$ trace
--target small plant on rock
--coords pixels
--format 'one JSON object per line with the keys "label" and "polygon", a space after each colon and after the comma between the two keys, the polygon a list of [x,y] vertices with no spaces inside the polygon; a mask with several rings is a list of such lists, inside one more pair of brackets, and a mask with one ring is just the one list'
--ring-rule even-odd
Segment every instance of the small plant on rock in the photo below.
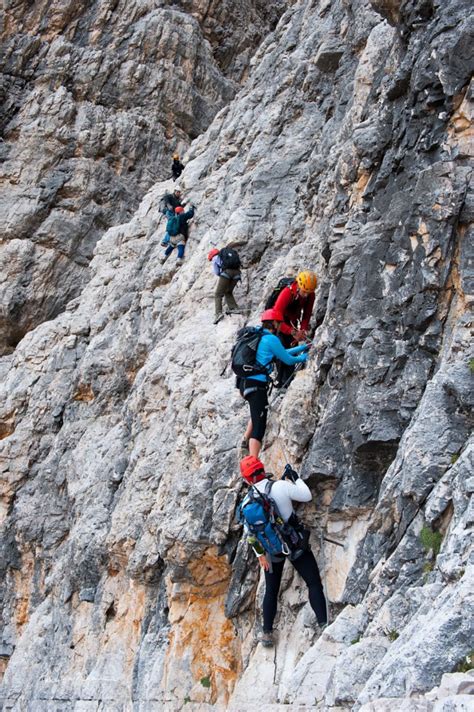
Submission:
{"label": "small plant on rock", "polygon": [[391,642],[392,642],[398,639],[399,637],[399,632],[394,629],[387,631],[387,636]]}
{"label": "small plant on rock", "polygon": [[431,551],[435,559],[438,555],[441,547],[442,539],[442,534],[438,531],[433,531],[430,527],[426,526],[421,529],[420,535],[420,539],[423,546],[428,555]]}
{"label": "small plant on rock", "polygon": [[201,685],[206,688],[210,688],[211,686],[210,676],[205,676],[200,679],[200,681]]}
{"label": "small plant on rock", "polygon": [[460,661],[456,667],[455,671],[465,673],[470,671],[474,669],[474,649]]}

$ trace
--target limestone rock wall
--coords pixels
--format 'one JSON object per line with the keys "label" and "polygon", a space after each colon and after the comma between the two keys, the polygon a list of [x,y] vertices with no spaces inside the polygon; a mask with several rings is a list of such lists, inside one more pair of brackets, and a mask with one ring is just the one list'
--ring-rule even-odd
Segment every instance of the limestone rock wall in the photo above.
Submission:
{"label": "limestone rock wall", "polygon": [[[2,139],[0,265],[7,278],[0,289],[0,353],[11,351],[26,332],[38,324],[59,314],[88,278],[88,266],[96,242],[106,229],[129,219],[149,186],[170,174],[171,152],[185,150],[190,141],[207,128],[216,112],[233,97],[250,58],[261,39],[275,25],[286,4],[278,1],[269,10],[262,5],[230,1],[213,8],[203,3],[123,2],[100,0],[96,2],[7,2],[1,30],[1,131]],[[243,20],[252,22],[251,33]]]}
{"label": "limestone rock wall", "polygon": [[[163,226],[156,208],[167,183],[156,184],[128,221],[107,230],[95,247],[89,282],[61,315],[29,332],[1,362],[3,629],[0,654],[5,669],[1,693],[7,710],[140,710],[220,709],[421,710],[461,709],[472,701],[472,673],[465,672],[472,649],[473,572],[472,561],[472,253],[472,99],[469,13],[463,0],[438,3],[300,2],[291,6],[253,58],[245,87],[190,147],[182,186],[198,208],[183,267],[159,263]],[[225,368],[238,326],[256,322],[266,294],[279,277],[305,266],[317,270],[320,280],[314,319],[317,330],[310,364],[272,404],[263,457],[269,470],[277,472],[288,460],[300,468],[315,496],[303,510],[330,601],[333,624],[320,636],[299,579],[288,566],[283,580],[276,650],[268,652],[255,643],[262,589],[253,558],[242,544],[233,513],[241,492],[237,453],[248,411]],[[212,325],[214,278],[205,257],[210,247],[238,239],[246,270],[237,298],[249,312]]]}

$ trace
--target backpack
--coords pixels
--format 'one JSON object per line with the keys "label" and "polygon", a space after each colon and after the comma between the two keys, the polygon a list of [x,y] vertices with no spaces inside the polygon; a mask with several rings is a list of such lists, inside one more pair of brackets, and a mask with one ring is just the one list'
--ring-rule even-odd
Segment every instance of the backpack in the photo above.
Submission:
{"label": "backpack", "polygon": [[295,279],[292,277],[282,277],[279,281],[270,294],[265,303],[265,310],[272,308],[275,304],[279,295],[285,287],[290,287],[294,283]]}
{"label": "backpack", "polygon": [[167,233],[171,236],[177,236],[179,232],[180,228],[180,224],[179,215],[172,215],[168,220],[166,228]]}
{"label": "backpack", "polygon": [[168,199],[169,195],[165,193],[161,198],[159,202],[159,212],[165,215],[166,215],[166,213],[169,208]]}
{"label": "backpack", "polygon": [[240,258],[236,250],[231,248],[224,248],[219,251],[219,256],[223,269],[239,269],[241,265]]}
{"label": "backpack", "polygon": [[263,327],[243,327],[237,333],[237,340],[232,349],[231,356],[231,365],[232,369],[237,376],[241,378],[246,378],[260,374],[268,374],[268,369],[257,362],[256,357],[258,346],[263,335]]}
{"label": "backpack", "polygon": [[248,531],[260,544],[268,554],[276,556],[281,555],[289,556],[293,560],[299,557],[308,547],[309,534],[302,526],[293,512],[289,520],[285,523],[279,512],[276,504],[271,497],[271,489],[274,483],[270,479],[266,484],[265,493],[260,492],[257,488],[252,486],[248,494],[240,505],[237,511],[237,517],[239,522],[245,525]]}

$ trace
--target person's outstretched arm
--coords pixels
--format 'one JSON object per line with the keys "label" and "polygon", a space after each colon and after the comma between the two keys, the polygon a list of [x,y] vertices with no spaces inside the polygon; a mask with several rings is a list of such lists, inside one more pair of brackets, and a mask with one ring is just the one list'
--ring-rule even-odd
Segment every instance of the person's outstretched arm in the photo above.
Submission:
{"label": "person's outstretched arm", "polygon": [[293,365],[299,363],[304,363],[307,359],[308,355],[307,351],[298,355],[294,356],[288,350],[284,348],[277,336],[271,335],[268,341],[268,346],[273,356],[287,365]]}

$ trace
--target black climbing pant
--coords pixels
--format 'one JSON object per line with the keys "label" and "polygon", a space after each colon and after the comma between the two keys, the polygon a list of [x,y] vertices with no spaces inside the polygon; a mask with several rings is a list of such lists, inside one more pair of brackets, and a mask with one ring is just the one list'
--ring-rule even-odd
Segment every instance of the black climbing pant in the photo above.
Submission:
{"label": "black climbing pant", "polygon": [[[327,612],[326,603],[318,567],[314,556],[311,550],[307,550],[298,558],[291,562],[294,567],[304,580],[308,588],[310,604],[316,615],[319,625],[321,626],[327,623]],[[265,632],[271,631],[273,627],[273,623],[276,613],[278,596],[285,560],[277,562],[272,562],[272,573],[265,571],[265,593],[263,601],[263,628]]]}
{"label": "black climbing pant", "polygon": [[254,379],[245,379],[240,386],[240,392],[249,404],[250,410],[250,416],[252,423],[252,432],[250,437],[262,442],[265,432],[267,423],[268,401],[268,383],[262,381],[258,381]]}

